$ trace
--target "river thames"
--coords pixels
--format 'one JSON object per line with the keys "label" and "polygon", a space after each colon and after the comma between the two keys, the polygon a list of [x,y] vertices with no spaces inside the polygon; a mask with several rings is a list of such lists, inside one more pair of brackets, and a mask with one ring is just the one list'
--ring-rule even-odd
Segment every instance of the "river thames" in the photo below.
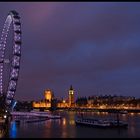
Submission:
{"label": "river thames", "polygon": [[[79,113],[72,111],[59,111],[58,113],[63,117],[60,119],[41,121],[43,122],[26,123],[22,123],[18,124],[14,121],[11,122],[8,133],[7,133],[6,137],[13,138],[139,138],[140,136],[140,113],[136,113],[120,114],[120,120],[127,121],[128,123],[128,128],[112,128],[114,129],[106,128],[108,129],[95,128],[84,126],[76,126],[74,120],[75,116]],[[84,112],[84,115],[90,117],[94,118],[109,119],[115,119],[116,115],[114,114],[109,113],[105,112]]]}

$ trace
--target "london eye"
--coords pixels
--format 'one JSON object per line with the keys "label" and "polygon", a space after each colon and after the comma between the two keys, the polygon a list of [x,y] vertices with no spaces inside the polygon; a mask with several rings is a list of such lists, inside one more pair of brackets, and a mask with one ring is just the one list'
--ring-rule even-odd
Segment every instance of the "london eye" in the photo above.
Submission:
{"label": "london eye", "polygon": [[14,10],[13,10],[9,12],[5,21],[2,32],[0,42],[0,96],[3,100],[3,103],[5,107],[9,109],[11,107],[14,97],[17,85],[17,83],[19,75],[20,66],[21,50],[21,26],[20,17],[18,13]]}

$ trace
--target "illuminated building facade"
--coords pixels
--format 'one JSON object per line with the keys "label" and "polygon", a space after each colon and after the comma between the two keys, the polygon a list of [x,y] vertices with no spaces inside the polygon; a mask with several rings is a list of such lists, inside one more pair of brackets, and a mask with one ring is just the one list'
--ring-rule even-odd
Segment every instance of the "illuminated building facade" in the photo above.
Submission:
{"label": "illuminated building facade", "polygon": [[68,100],[62,100],[58,102],[57,105],[58,108],[68,108],[69,106]]}
{"label": "illuminated building facade", "polygon": [[69,107],[72,107],[74,104],[74,91],[72,86],[71,84],[69,91]]}
{"label": "illuminated building facade", "polygon": [[[44,95],[44,97],[45,99],[41,101],[35,102],[33,102],[33,107],[36,108],[48,108],[52,107],[53,99],[54,101],[54,96],[53,92],[49,89],[47,90],[45,90]],[[74,100],[74,91],[72,85],[71,85],[69,90],[68,93],[68,98],[66,99],[57,100],[56,103],[56,107],[61,108],[65,108],[74,107],[76,106]]]}
{"label": "illuminated building facade", "polygon": [[79,108],[86,108],[103,109],[125,109],[123,110],[132,109],[140,109],[140,100],[139,98],[137,99],[133,97],[118,96],[114,95],[114,96],[109,95],[99,96],[89,96],[88,98],[86,97],[81,97],[75,100],[74,102],[75,96],[74,90],[72,86],[70,86],[70,88],[68,91],[68,95],[67,99],[55,99],[54,96],[53,92],[50,90],[45,90],[44,95],[44,99],[40,101],[34,102],[33,103],[33,108],[42,109],[42,110],[46,108],[50,108],[55,110],[57,108],[71,108],[73,109],[74,107]]}
{"label": "illuminated building facade", "polygon": [[43,101],[38,101],[40,102],[33,102],[33,107],[36,108],[47,108],[51,107],[51,103]]}
{"label": "illuminated building facade", "polygon": [[42,101],[37,102],[33,102],[33,107],[36,108],[47,108],[51,107],[51,102],[54,97],[54,96],[53,92],[49,89],[47,89],[46,91],[45,89],[44,95],[45,99]]}
{"label": "illuminated building facade", "polygon": [[47,89],[49,90],[45,90],[44,94],[45,98],[45,100],[51,102],[51,101],[54,97],[54,96],[51,90]]}
{"label": "illuminated building facade", "polygon": [[68,92],[68,99],[65,99],[64,101],[64,99],[58,102],[57,105],[58,108],[69,108],[77,106],[75,105],[74,96],[74,90],[71,84],[69,91]]}

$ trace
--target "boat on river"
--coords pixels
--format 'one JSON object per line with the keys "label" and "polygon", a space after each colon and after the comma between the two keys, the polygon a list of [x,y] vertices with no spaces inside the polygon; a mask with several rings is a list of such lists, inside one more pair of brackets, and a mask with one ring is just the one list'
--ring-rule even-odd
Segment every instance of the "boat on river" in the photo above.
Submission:
{"label": "boat on river", "polygon": [[128,127],[128,123],[124,122],[125,121],[115,120],[108,120],[96,119],[86,118],[80,117],[76,117],[75,121],[76,125],[80,125],[89,126],[100,128],[127,128]]}
{"label": "boat on river", "polygon": [[35,119],[30,119],[25,121],[26,123],[39,122],[48,120],[50,118],[37,118]]}
{"label": "boat on river", "polygon": [[60,115],[50,114],[46,112],[39,112],[35,111],[37,112],[33,111],[31,112],[11,112],[11,115],[14,116],[19,116],[24,117],[22,116],[31,117],[45,117],[51,119],[61,119],[61,116]]}

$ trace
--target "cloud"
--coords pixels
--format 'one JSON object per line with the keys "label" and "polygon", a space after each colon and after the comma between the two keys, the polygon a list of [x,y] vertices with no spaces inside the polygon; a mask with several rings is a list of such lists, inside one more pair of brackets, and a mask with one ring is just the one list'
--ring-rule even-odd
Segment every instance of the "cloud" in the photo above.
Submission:
{"label": "cloud", "polygon": [[139,37],[140,35],[140,5],[139,3],[107,2],[109,3],[97,2],[94,3],[90,2],[73,2],[75,3],[67,2],[58,3],[56,2],[33,2],[29,3],[23,2],[6,3],[2,2],[0,6],[0,19],[1,17],[0,27],[2,27],[7,14],[10,9],[17,9],[21,16],[22,26],[22,40],[23,38],[22,52],[21,67],[16,96],[17,99],[38,99],[43,97],[43,91],[47,88],[52,88],[57,97],[67,96],[69,87],[72,83],[77,95],[92,95],[99,93],[130,95],[135,92],[135,96],[139,96],[138,90],[140,90],[138,85],[139,81],[139,69],[140,51],[139,47],[140,41]]}

